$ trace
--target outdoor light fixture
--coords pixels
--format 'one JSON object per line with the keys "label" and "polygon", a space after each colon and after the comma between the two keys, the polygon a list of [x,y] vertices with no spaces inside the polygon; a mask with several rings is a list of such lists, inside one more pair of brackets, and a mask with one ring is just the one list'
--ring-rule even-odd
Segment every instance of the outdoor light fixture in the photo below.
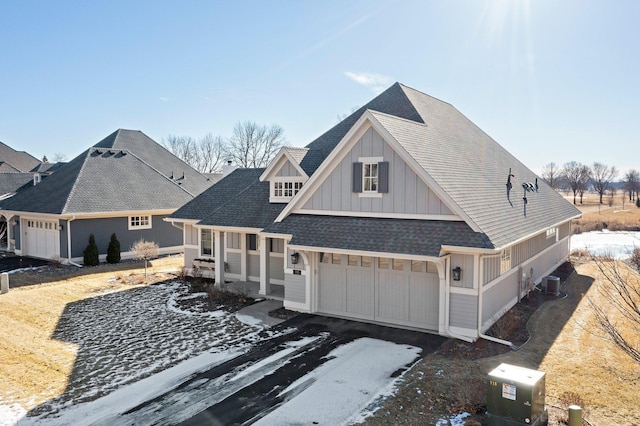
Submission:
{"label": "outdoor light fixture", "polygon": [[298,263],[299,259],[299,253],[295,252],[294,251],[291,255],[291,263],[295,265]]}
{"label": "outdoor light fixture", "polygon": [[458,266],[452,269],[452,277],[454,281],[460,281],[461,279],[461,267]]}

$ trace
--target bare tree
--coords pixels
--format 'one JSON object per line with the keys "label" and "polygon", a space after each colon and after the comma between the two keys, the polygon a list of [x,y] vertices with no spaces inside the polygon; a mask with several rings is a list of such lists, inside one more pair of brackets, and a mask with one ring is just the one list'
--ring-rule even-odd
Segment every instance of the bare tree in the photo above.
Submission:
{"label": "bare tree", "polygon": [[546,165],[543,168],[541,176],[544,181],[553,189],[557,189],[560,185],[561,175],[561,169],[553,162],[551,162]]}
{"label": "bare tree", "polygon": [[562,174],[570,188],[573,193],[573,198],[574,206],[576,203],[576,199],[578,192],[585,190],[586,184],[586,176],[588,168],[583,165],[580,162],[572,161],[571,162],[565,163],[562,170]]}
{"label": "bare tree", "polygon": [[193,138],[189,136],[181,136],[169,135],[166,140],[163,140],[163,145],[176,156],[195,169],[202,173],[212,173],[218,170],[222,165],[222,161],[225,156],[224,139],[220,136],[214,136],[210,133],[204,137],[197,141]]}
{"label": "bare tree", "polygon": [[65,162],[67,161],[67,157],[64,153],[56,152],[58,153],[54,153],[52,157],[52,162],[55,163],[61,162]]}
{"label": "bare tree", "polygon": [[624,189],[628,192],[629,196],[629,201],[633,201],[637,198],[640,187],[640,172],[633,169],[628,171],[625,175],[624,180]]}
{"label": "bare tree", "polygon": [[598,288],[598,300],[588,296],[589,303],[603,336],[611,341],[620,349],[640,365],[640,342],[638,338],[640,334],[640,280],[638,274],[626,268],[610,257],[595,257],[594,263],[604,278]]}
{"label": "bare tree", "polygon": [[596,191],[599,195],[599,201],[601,205],[603,202],[603,196],[618,173],[617,169],[613,166],[609,167],[599,162],[595,162],[591,169],[591,177],[590,179]]}
{"label": "bare tree", "polygon": [[234,161],[238,166],[246,168],[254,168],[265,167],[269,162],[285,144],[284,131],[280,126],[276,125],[269,127],[249,121],[239,122],[234,126],[233,134],[229,139],[227,145],[227,151],[228,159]]}
{"label": "bare tree", "polygon": [[587,189],[587,186],[590,180],[591,176],[591,170],[589,166],[585,165],[583,165],[581,169],[581,176],[579,189],[580,199],[580,204],[583,204],[583,197],[584,193]]}
{"label": "bare tree", "polygon": [[130,250],[134,255],[137,259],[144,260],[145,266],[145,282],[147,279],[147,265],[149,260],[153,259],[158,257],[159,247],[155,242],[150,242],[140,239],[131,246]]}

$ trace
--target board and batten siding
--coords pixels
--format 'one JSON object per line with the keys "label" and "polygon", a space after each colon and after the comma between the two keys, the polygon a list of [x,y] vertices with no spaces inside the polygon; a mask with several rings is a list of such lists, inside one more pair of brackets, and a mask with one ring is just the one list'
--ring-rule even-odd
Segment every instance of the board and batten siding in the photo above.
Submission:
{"label": "board and batten siding", "polygon": [[254,254],[250,252],[247,256],[247,269],[248,277],[260,278],[260,256],[258,252],[258,254]]}
{"label": "board and batten siding", "polygon": [[[333,211],[415,214],[448,215],[453,214],[426,184],[402,159],[384,140],[374,129],[369,129],[330,174],[305,204],[302,210],[324,210]],[[389,192],[378,198],[360,197],[358,193],[352,192],[352,164],[359,161],[360,157],[380,157],[389,162]]]}
{"label": "board and batten siding", "polygon": [[226,252],[227,272],[230,274],[241,274],[242,263],[242,254],[238,252]]}
{"label": "board and batten siding", "polygon": [[199,229],[189,224],[185,224],[184,229],[184,244],[189,245],[198,245],[199,243],[198,239]]}
{"label": "board and batten siding", "polygon": [[457,281],[451,280],[451,286],[455,287],[468,288],[473,288],[474,276],[475,276],[474,267],[474,255],[469,255],[453,254],[451,257],[451,268],[460,267],[462,271],[461,276],[461,280]]}
{"label": "board and batten siding", "polygon": [[469,329],[477,329],[477,320],[478,314],[477,310],[478,300],[477,296],[454,293],[450,293],[450,326]]}
{"label": "board and batten siding", "polygon": [[275,176],[282,177],[296,177],[300,176],[300,175],[296,168],[288,159],[278,171]]}
{"label": "board and batten siding", "polygon": [[269,255],[269,267],[270,279],[275,280],[285,280],[284,267],[284,256],[277,256]]}
{"label": "board and batten siding", "polygon": [[185,267],[190,268],[192,267],[193,263],[194,260],[199,257],[199,249],[197,249],[189,247],[185,247],[184,252],[184,263]]}
{"label": "board and batten siding", "polygon": [[303,275],[296,275],[287,273],[285,274],[284,297],[286,301],[298,303],[306,303],[306,277]]}

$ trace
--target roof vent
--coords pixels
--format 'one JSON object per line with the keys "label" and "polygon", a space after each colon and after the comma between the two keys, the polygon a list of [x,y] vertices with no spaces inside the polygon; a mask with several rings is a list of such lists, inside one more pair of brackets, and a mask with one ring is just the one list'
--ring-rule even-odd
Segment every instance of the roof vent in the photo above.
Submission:
{"label": "roof vent", "polygon": [[116,153],[114,151],[110,150],[107,152],[111,155],[114,155]]}
{"label": "roof vent", "polygon": [[124,156],[127,155],[127,152],[126,152],[122,150],[120,151],[120,155]]}
{"label": "roof vent", "polygon": [[172,170],[170,177],[170,179],[174,179],[174,175]]}

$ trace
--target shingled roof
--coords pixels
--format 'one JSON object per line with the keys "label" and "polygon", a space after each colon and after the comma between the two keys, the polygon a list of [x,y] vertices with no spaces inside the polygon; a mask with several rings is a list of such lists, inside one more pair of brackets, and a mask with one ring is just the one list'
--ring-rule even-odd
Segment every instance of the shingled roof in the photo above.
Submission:
{"label": "shingled roof", "polygon": [[196,220],[203,225],[256,228],[261,229],[272,223],[286,205],[269,203],[269,182],[260,182],[260,176],[265,168],[256,169],[237,169],[196,198],[173,213],[170,218],[185,220]]}
{"label": "shingled roof", "polygon": [[38,165],[40,161],[31,155],[23,151],[17,151],[0,141],[0,163],[5,163],[2,167],[10,166],[12,170],[6,169],[2,171],[23,172],[28,172]]}
{"label": "shingled roof", "polygon": [[[60,168],[37,185],[21,191],[13,197],[0,203],[0,208],[6,210],[58,214],[72,214],[175,209],[189,201],[210,185],[206,178],[188,166],[141,132],[128,130],[118,130],[95,146],[87,150]],[[172,179],[167,170],[180,174]]]}
{"label": "shingled roof", "polygon": [[292,214],[287,217],[281,222],[271,224],[264,229],[265,233],[285,234],[294,236],[288,244],[307,247],[415,255],[438,257],[441,253],[441,247],[444,245],[473,247],[491,249],[493,245],[484,234],[475,232],[464,222],[448,221],[378,218]]}

